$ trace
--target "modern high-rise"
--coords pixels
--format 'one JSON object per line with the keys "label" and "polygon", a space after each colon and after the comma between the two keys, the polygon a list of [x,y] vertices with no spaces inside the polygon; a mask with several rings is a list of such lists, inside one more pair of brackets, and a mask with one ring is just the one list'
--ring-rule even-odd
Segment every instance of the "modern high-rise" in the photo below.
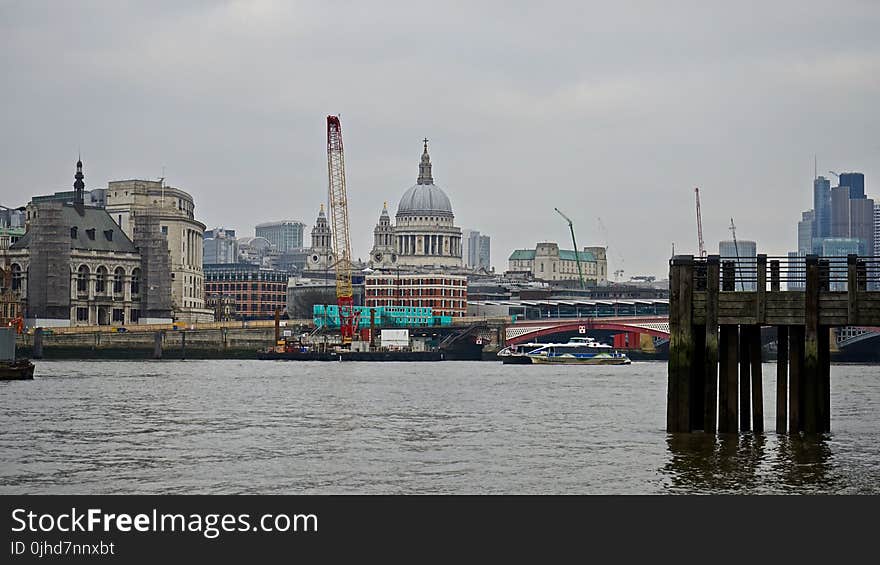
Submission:
{"label": "modern high-rise", "polygon": [[755,270],[757,254],[757,246],[755,241],[743,240],[731,241],[733,240],[719,241],[719,253],[721,262],[729,261],[733,261],[735,265],[735,277],[736,279],[735,290],[740,291],[755,291],[757,287],[755,274]]}
{"label": "modern high-rise", "polygon": [[874,200],[866,198],[861,198],[857,199],[850,199],[849,204],[849,237],[859,240],[859,249],[858,254],[863,255],[872,255],[874,248]]}
{"label": "modern high-rise", "polygon": [[478,230],[468,229],[462,229],[462,259],[465,267],[473,269],[483,269],[487,270],[491,269],[490,246],[490,236],[482,235]]}
{"label": "modern high-rise", "polygon": [[303,247],[303,236],[305,224],[299,221],[293,220],[283,220],[258,224],[255,229],[255,237],[265,237],[275,248],[280,253],[286,253],[299,249]]}
{"label": "modern high-rise", "polygon": [[798,222],[798,252],[802,252],[806,254],[811,253],[815,229],[815,213],[813,209],[809,211],[802,212],[802,220]]}
{"label": "modern high-rise", "polygon": [[[859,254],[859,250],[861,243],[860,239],[852,238],[826,238],[822,240],[820,255],[824,257],[845,257],[851,254]],[[841,261],[832,261],[830,268],[830,291],[846,291],[847,269],[846,263]]]}
{"label": "modern high-rise", "polygon": [[238,242],[235,235],[235,230],[220,228],[216,228],[211,230],[206,230],[204,234],[204,242],[203,265],[208,264],[227,264],[236,263],[238,259]]}
{"label": "modern high-rise", "polygon": [[848,173],[843,173],[839,175],[839,186],[844,187],[849,187],[850,199],[866,199],[864,173],[850,172]]}
{"label": "modern high-rise", "polygon": [[830,180],[820,176],[814,180],[814,190],[813,194],[814,206],[814,230],[813,237],[818,238],[831,237],[831,191]]}
{"label": "modern high-rise", "polygon": [[839,238],[845,238],[849,236],[849,188],[844,186],[838,186],[831,189],[831,233],[825,237]]}
{"label": "modern high-rise", "polygon": [[873,222],[874,228],[873,232],[874,234],[874,244],[873,255],[876,257],[880,257],[880,202],[874,202],[874,218]]}

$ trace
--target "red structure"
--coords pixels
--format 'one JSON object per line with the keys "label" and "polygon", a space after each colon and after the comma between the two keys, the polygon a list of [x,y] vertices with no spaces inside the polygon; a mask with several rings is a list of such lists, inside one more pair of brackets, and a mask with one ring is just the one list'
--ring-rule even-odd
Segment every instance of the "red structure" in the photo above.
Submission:
{"label": "red structure", "polygon": [[347,201],[343,144],[339,116],[329,115],[327,119],[328,182],[332,236],[336,261],[335,265],[337,302],[339,310],[343,345],[351,342],[358,323],[353,306],[351,251],[348,209]]}

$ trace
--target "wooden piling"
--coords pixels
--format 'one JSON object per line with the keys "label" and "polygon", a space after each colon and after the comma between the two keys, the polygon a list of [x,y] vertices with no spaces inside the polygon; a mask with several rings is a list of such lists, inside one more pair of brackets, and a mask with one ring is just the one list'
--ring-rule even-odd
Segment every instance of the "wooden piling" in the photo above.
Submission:
{"label": "wooden piling", "polygon": [[755,433],[763,433],[764,429],[763,420],[763,397],[762,374],[762,351],[760,326],[752,326],[749,331],[749,344],[751,371],[752,413],[752,428]]}
{"label": "wooden piling", "polygon": [[155,332],[154,337],[154,353],[153,355],[154,359],[162,359],[162,332]]}
{"label": "wooden piling", "polygon": [[776,408],[776,433],[784,433],[787,431],[788,378],[788,326],[779,326],[777,329],[777,385]]}
{"label": "wooden piling", "polygon": [[830,341],[833,335],[829,326],[821,325],[818,332],[818,363],[819,369],[818,378],[818,396],[817,401],[818,421],[817,432],[830,432]]}
{"label": "wooden piling", "polygon": [[802,415],[804,431],[808,433],[816,433],[820,430],[818,405],[819,399],[819,328],[818,324],[819,313],[820,269],[818,257],[814,255],[807,255],[806,260],[805,324],[804,332],[803,403],[804,411]]}
{"label": "wooden piling", "polygon": [[670,333],[667,390],[667,432],[673,433],[678,431],[678,398],[680,375],[680,359],[679,355],[680,339],[679,331],[682,306],[681,301],[681,284],[682,268],[678,261],[678,257],[674,257],[670,263],[670,298],[669,321]]}
{"label": "wooden piling", "polygon": [[718,255],[711,255],[707,258],[706,281],[706,307],[704,363],[704,400],[703,429],[707,432],[714,433],[717,428],[719,379],[718,372],[719,350],[718,313],[718,295],[720,288],[720,260]]}
{"label": "wooden piling", "polygon": [[765,322],[766,302],[767,270],[767,258],[766,254],[758,254],[756,261],[756,277],[757,281],[756,288],[757,293],[756,308],[756,321],[759,326]]}
{"label": "wooden piling", "polygon": [[43,359],[43,340],[44,336],[42,327],[38,327],[34,329],[33,341],[32,354],[32,358],[37,359]]}
{"label": "wooden piling", "polygon": [[781,291],[780,278],[780,260],[770,260],[770,269],[771,291],[776,292]]}
{"label": "wooden piling", "polygon": [[720,365],[719,392],[719,408],[718,431],[722,433],[733,433],[737,431],[737,398],[738,384],[737,365],[738,337],[737,326],[723,324],[720,328],[719,343]]}
{"label": "wooden piling", "polygon": [[739,339],[739,409],[740,431],[749,431],[751,428],[751,409],[750,348],[751,340],[749,334],[751,326],[741,325]]}
{"label": "wooden piling", "polygon": [[790,326],[789,331],[789,360],[790,364],[789,381],[789,433],[795,433],[803,431],[803,422],[802,418],[803,408],[804,355],[804,326]]}

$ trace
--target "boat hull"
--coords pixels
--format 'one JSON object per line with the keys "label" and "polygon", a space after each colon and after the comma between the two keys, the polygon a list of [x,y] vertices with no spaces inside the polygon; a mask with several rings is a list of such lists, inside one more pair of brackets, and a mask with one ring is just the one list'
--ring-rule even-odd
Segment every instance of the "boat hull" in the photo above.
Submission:
{"label": "boat hull", "polygon": [[0,363],[0,380],[32,380],[33,378],[35,368],[34,364],[27,360],[22,361],[17,361],[13,363]]}
{"label": "boat hull", "polygon": [[536,355],[529,358],[533,364],[554,364],[577,365],[624,365],[632,363],[627,357],[613,357],[597,356],[588,358],[568,356],[540,356]]}
{"label": "boat hull", "polygon": [[532,359],[525,355],[509,355],[505,356],[501,356],[502,364],[532,364]]}

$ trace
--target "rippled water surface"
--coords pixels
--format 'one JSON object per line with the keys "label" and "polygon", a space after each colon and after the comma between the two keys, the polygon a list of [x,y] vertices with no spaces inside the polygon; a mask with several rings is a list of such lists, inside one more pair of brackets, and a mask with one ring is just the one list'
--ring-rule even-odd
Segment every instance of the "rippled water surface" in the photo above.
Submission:
{"label": "rippled water surface", "polygon": [[[832,366],[832,435],[820,440],[767,434],[711,438],[700,434],[673,436],[665,434],[666,365],[661,363],[637,363],[623,367],[518,366],[487,362],[390,363],[329,363],[242,361],[55,362],[39,362],[34,382],[0,382],[0,493],[558,493],[781,492],[879,493],[880,485],[880,366]],[[775,365],[765,365],[765,426],[772,431],[775,414]]]}

